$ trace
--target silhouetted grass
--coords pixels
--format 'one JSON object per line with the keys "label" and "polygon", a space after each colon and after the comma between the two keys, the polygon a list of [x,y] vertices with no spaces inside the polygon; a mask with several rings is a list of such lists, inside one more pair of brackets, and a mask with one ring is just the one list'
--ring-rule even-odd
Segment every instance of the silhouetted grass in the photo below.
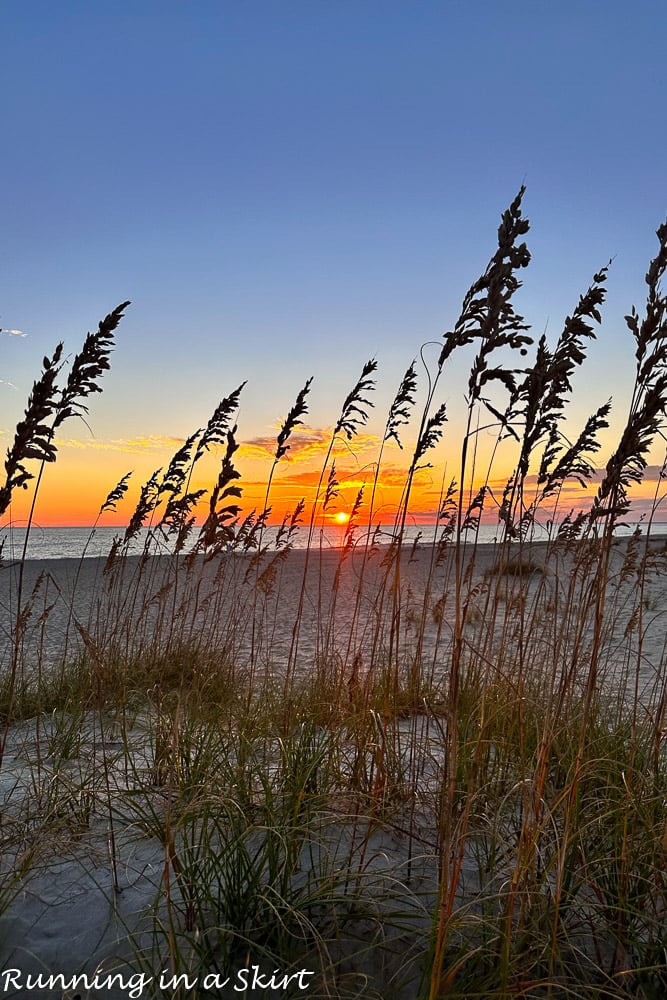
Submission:
{"label": "silhouetted grass", "polygon": [[[274,475],[306,413],[312,379],[300,390],[277,436],[262,510],[243,510],[243,476],[236,466],[238,389],[223,399],[207,425],[187,439],[168,466],[152,475],[104,563],[82,562],[70,591],[54,575],[32,578],[26,559],[5,570],[8,622],[0,697],[4,753],[20,719],[34,727],[36,755],[8,795],[10,820],[0,830],[15,867],[0,870],[0,910],[9,908],[48,838],[78,835],[104,816],[115,886],[128,830],[154,845],[162,871],[147,907],[151,930],[148,940],[129,928],[135,966],[203,977],[255,961],[265,969],[313,969],[308,996],[501,997],[660,997],[667,989],[664,645],[654,641],[664,611],[658,586],[667,551],[650,534],[662,498],[660,482],[644,530],[619,543],[617,529],[629,509],[631,488],[643,480],[650,450],[663,435],[667,400],[667,312],[660,284],[667,262],[667,225],[658,229],[659,251],[648,271],[645,315],[633,308],[626,319],[637,346],[635,382],[628,418],[587,509],[570,511],[562,498],[568,483],[591,484],[611,403],[598,406],[572,441],[564,433],[573,380],[601,318],[608,268],[598,271],[551,348],[543,335],[535,347],[512,301],[529,260],[521,190],[502,218],[491,262],[469,290],[420,395],[416,364],[409,366],[390,408],[368,492],[359,490],[341,549],[327,551],[320,530],[340,488],[334,449],[341,438],[351,446],[369,414],[378,365],[370,360],[340,407],[311,504],[300,500],[274,535],[267,532]],[[3,505],[56,455],[55,431],[99,387],[121,306],[79,354],[61,390],[62,347],[46,360],[7,458]],[[448,430],[443,394],[452,354],[473,351],[454,481],[442,472],[438,524],[417,546],[407,541],[416,475],[428,463],[437,482],[438,446]],[[415,420],[402,497],[380,544],[376,503],[386,449]],[[208,451],[220,456],[219,474],[209,490],[191,488],[194,471]],[[499,496],[494,490],[495,467],[511,450],[513,470]],[[100,514],[123,501],[129,484],[125,475],[102,504]],[[481,430],[495,434],[495,446],[484,470],[478,444]],[[479,525],[496,520],[496,545],[478,544]],[[307,548],[294,546],[301,523]]]}

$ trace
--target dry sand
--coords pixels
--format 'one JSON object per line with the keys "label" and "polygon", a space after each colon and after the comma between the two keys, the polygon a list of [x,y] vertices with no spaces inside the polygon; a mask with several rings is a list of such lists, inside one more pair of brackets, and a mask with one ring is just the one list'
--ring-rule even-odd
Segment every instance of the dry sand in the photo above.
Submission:
{"label": "dry sand", "polygon": [[[54,782],[71,782],[73,815],[82,814],[82,829],[68,838],[60,833],[40,856],[0,919],[0,969],[36,973],[126,970],[123,988],[93,990],[90,996],[129,997],[128,934],[149,941],[151,926],[145,911],[156,896],[164,873],[164,853],[159,843],[129,824],[116,823],[119,893],[113,891],[108,818],[96,804],[89,810],[82,788],[93,782],[100,751],[93,727],[81,735],[80,750],[55,774],[48,754],[57,721],[31,721],[11,727],[0,783],[4,803],[0,831],[13,848],[7,855],[2,871],[20,860]],[[304,577],[305,551],[296,551],[277,565],[273,584],[264,574],[268,561],[254,567],[247,557],[227,555],[203,569],[197,594],[200,610],[194,617],[183,608],[182,599],[192,600],[191,581],[182,565],[165,605],[155,600],[142,615],[136,610],[173,579],[173,564],[162,558],[145,564],[134,608],[122,604],[140,567],[138,557],[128,558],[122,583],[116,586],[103,576],[101,559],[27,562],[23,595],[36,595],[21,651],[21,670],[30,670],[41,656],[43,669],[56,666],[66,645],[70,656],[83,642],[75,620],[93,640],[100,656],[106,655],[120,635],[122,642],[147,642],[153,629],[188,629],[189,637],[220,642],[239,669],[281,673],[293,642],[293,623]],[[369,662],[379,625],[386,645],[386,628],[399,607],[399,645],[409,661],[419,635],[421,668],[435,679],[446,677],[452,618],[451,595],[456,568],[450,559],[436,565],[428,548],[405,551],[400,568],[400,601],[394,602],[392,588],[382,588],[384,550],[365,563],[358,549],[341,566],[337,551],[312,554],[303,595],[303,619],[299,635],[297,664],[300,671],[318,669],[325,663]],[[638,591],[636,578],[620,579],[627,544],[613,549],[608,610],[611,624],[605,635],[605,653],[610,685],[640,664],[640,687],[650,690],[663,673],[667,584],[661,556],[644,589]],[[525,557],[537,571],[522,576],[520,589],[524,612],[534,601],[544,617],[532,640],[531,655],[542,645],[554,642],[565,626],[548,609],[558,609],[570,582],[573,556],[546,561],[545,546],[534,546]],[[502,622],[488,624],[488,590],[516,583],[516,578],[489,576],[498,552],[494,546],[479,546],[475,552],[466,631],[467,652],[471,656],[499,630],[505,651],[499,669],[508,670],[517,638]],[[5,648],[3,670],[9,666],[11,628],[15,619],[16,568],[0,572],[0,622]],[[403,870],[407,856],[406,839],[388,830],[375,833],[371,853],[388,869]],[[0,974],[0,996],[60,997],[62,991],[36,988],[26,993]],[[408,724],[426,727],[419,738],[434,745],[429,753],[437,779],[439,733],[421,719]],[[139,721],[134,732],[138,757],[146,753],[147,739]],[[465,861],[463,884],[480,880],[472,859]],[[432,854],[423,872],[423,887],[434,884],[435,863]],[[151,985],[141,993],[143,997],[169,995]],[[423,856],[429,859],[429,833],[424,831]],[[361,572],[364,576],[361,602],[356,603]],[[631,626],[641,608],[640,628]],[[109,620],[108,605],[116,609]]]}
{"label": "dry sand", "polygon": [[[314,551],[294,550],[281,560],[268,555],[258,563],[246,555],[225,554],[205,565],[199,559],[187,570],[187,562],[157,556],[141,563],[139,557],[127,557],[119,574],[106,576],[102,559],[27,561],[22,594],[32,606],[21,645],[21,668],[30,674],[37,664],[53,666],[82,649],[88,636],[88,653],[101,659],[150,648],[158,630],[162,644],[178,642],[218,649],[236,671],[252,670],[280,675],[292,652],[297,672],[308,673],[327,664],[334,670],[356,659],[361,667],[386,657],[393,622],[398,659],[408,667],[418,655],[420,673],[434,679],[446,674],[454,615],[455,566],[451,555],[438,562],[429,546],[404,549],[398,574],[386,567],[387,548],[380,548],[368,556],[360,546],[341,562],[339,550]],[[468,592],[466,644],[470,659],[495,643],[508,661],[516,655],[517,635],[526,636],[525,621],[532,622],[527,656],[544,658],[544,644],[557,644],[570,625],[562,620],[563,608],[578,610],[587,598],[594,577],[580,578],[570,594],[574,552],[553,554],[544,543],[534,543],[513,559],[533,570],[519,579],[509,573],[493,578],[499,547],[489,544],[467,547],[461,572]],[[651,543],[658,554],[640,591],[635,573],[622,577],[628,541],[613,545],[606,612],[605,651],[601,659],[610,667],[610,685],[614,669],[634,671],[634,661],[640,664],[640,688],[650,690],[661,676],[665,641],[665,614],[667,610],[667,563],[661,543]],[[5,650],[0,669],[7,666],[16,614],[17,567],[0,571],[0,630]],[[508,630],[503,602],[514,602],[517,630]],[[295,644],[294,624],[301,601],[302,611]],[[399,580],[398,600],[393,585]]]}

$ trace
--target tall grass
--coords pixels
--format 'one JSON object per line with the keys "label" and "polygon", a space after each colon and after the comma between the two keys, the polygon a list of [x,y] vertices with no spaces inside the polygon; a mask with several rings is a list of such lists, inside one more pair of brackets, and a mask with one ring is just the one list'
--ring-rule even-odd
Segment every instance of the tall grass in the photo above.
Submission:
{"label": "tall grass", "polygon": [[[6,649],[2,664],[3,757],[29,719],[36,756],[8,788],[2,835],[15,865],[0,871],[0,908],[9,911],[53,831],[105,829],[113,887],[133,841],[150,842],[162,861],[141,924],[130,924],[124,961],[185,977],[173,996],[204,996],[203,977],[254,964],[290,976],[308,967],[310,996],[501,997],[660,997],[667,990],[665,671],[662,617],[667,609],[660,583],[667,550],[652,530],[663,500],[660,477],[644,528],[622,541],[617,531],[664,431],[667,396],[667,309],[660,285],[667,262],[667,225],[658,229],[659,251],[647,270],[646,310],[626,316],[637,358],[628,417],[604,470],[595,470],[612,403],[602,400],[573,439],[566,418],[576,376],[602,317],[608,268],[597,271],[552,347],[543,335],[535,346],[513,302],[529,259],[521,190],[501,219],[496,248],[483,274],[472,284],[432,366],[409,366],[392,403],[367,487],[358,492],[342,547],[328,550],[321,531],[340,487],[336,458],[343,438],[350,448],[369,415],[378,364],[370,360],[343,402],[326,446],[317,489],[269,532],[273,485],[295,430],[306,416],[312,379],[300,390],[277,436],[261,510],[244,510],[235,418],[242,385],[221,401],[205,428],[189,436],[167,468],[153,473],[103,565],[82,562],[73,584],[36,571],[25,554],[2,570]],[[43,468],[56,457],[56,431],[65,419],[86,412],[82,401],[97,389],[124,305],[109,315],[76,358],[61,389],[62,347],[45,364],[8,454],[0,510],[11,513],[12,492],[33,483],[35,509]],[[377,501],[389,441],[401,445],[414,422],[401,501],[380,534]],[[407,540],[418,476],[426,465],[441,485],[438,524],[418,545]],[[450,358],[471,351],[462,440],[447,441]],[[208,451],[220,457],[219,473],[209,490],[191,488]],[[573,482],[591,490],[587,508],[567,509],[567,489]],[[126,475],[102,502],[100,515],[125,499]],[[438,467],[443,444],[458,466],[455,480]],[[479,544],[480,524],[498,525],[496,545]],[[499,492],[496,468],[514,468]],[[299,529],[308,536],[304,549],[294,545]],[[496,442],[485,458],[480,438]]]}

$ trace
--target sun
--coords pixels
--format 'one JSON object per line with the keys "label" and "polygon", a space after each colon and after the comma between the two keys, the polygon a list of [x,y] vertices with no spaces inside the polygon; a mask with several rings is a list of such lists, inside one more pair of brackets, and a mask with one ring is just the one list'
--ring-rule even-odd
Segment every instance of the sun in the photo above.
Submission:
{"label": "sun", "polygon": [[349,515],[343,511],[339,511],[335,516],[336,523],[343,525],[349,521]]}

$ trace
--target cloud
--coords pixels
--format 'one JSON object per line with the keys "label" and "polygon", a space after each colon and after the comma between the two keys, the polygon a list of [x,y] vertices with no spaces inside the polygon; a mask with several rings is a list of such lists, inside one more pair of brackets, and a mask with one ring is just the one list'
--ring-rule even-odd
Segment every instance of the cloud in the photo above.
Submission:
{"label": "cloud", "polygon": [[24,338],[28,336],[25,332],[17,329],[8,329],[0,328],[0,333],[6,334],[10,336],[15,336],[19,337]]}
{"label": "cloud", "polygon": [[[80,450],[108,451],[132,453],[155,453],[167,450],[173,453],[184,445],[185,438],[162,435],[149,435],[123,439],[93,438],[63,438],[58,440],[58,447]],[[291,436],[288,442],[290,448],[279,464],[283,469],[295,463],[322,458],[328,450],[333,428],[302,428]],[[256,437],[241,443],[235,457],[236,463],[243,472],[242,460],[258,460],[271,463],[276,449],[276,436],[265,435]],[[350,459],[355,460],[359,454],[378,447],[379,441],[377,436],[369,434],[358,434],[352,442],[340,439],[336,441],[332,454],[338,463],[343,455],[348,465]],[[213,445],[209,451],[214,457],[224,453],[224,445]],[[319,478],[319,469],[305,473],[306,479]],[[358,465],[349,475],[356,477],[360,476]]]}
{"label": "cloud", "polygon": [[[331,430],[306,428],[293,432],[288,441],[289,448],[282,460],[287,463],[306,459],[313,455],[321,454],[328,446],[331,436]],[[238,453],[239,457],[254,459],[273,459],[277,445],[276,436],[265,435],[256,437],[241,443]]]}
{"label": "cloud", "polygon": [[63,439],[58,442],[58,448],[71,448],[77,450],[111,451],[129,453],[152,453],[165,450],[175,451],[183,445],[185,439],[174,437],[158,435],[126,439],[100,439],[94,438],[82,440],[76,439]]}
{"label": "cloud", "polygon": [[[289,447],[281,462],[288,464],[324,455],[329,447],[334,427],[324,428],[302,427],[291,435],[287,443]],[[277,445],[276,436],[263,435],[241,442],[238,453],[239,458],[273,460]],[[360,433],[350,442],[339,436],[334,446],[333,455],[344,454],[348,455],[361,453],[379,447],[379,439],[377,435]]]}
{"label": "cloud", "polygon": [[9,387],[14,390],[18,390],[18,388],[15,384],[10,381],[2,379],[0,379],[0,384],[5,385]]}
{"label": "cloud", "polygon": [[[337,460],[336,469],[336,478],[340,489],[348,490],[353,489],[358,490],[362,485],[369,491],[375,476],[375,462],[360,467],[341,463]],[[302,488],[316,487],[322,471],[318,468],[299,470],[291,468],[278,473],[274,481],[276,486]],[[402,490],[406,482],[407,468],[398,466],[382,466],[378,482],[378,490],[394,488]],[[434,481],[427,470],[418,470],[414,478],[413,485],[422,494],[424,486],[429,486]],[[323,481],[323,489],[326,485],[327,475]]]}
{"label": "cloud", "polygon": [[[383,465],[380,471],[379,482],[380,487],[396,487],[401,488],[406,484],[407,476],[407,467],[393,465],[388,467]],[[432,470],[425,467],[417,469],[413,477],[413,485],[420,488],[432,484],[435,478]]]}
{"label": "cloud", "polygon": [[[642,483],[654,482],[658,482],[666,478],[662,465],[653,464],[646,466],[642,473]],[[606,474],[606,468],[594,468],[588,482],[588,489],[602,482]],[[585,490],[586,488],[577,483],[575,477],[570,477],[566,482],[563,489],[574,490]],[[526,485],[533,486],[537,486],[537,474],[531,474],[526,477]]]}
{"label": "cloud", "polygon": [[648,465],[644,471],[643,476],[643,481],[657,482],[665,478],[665,471],[663,466],[659,465]]}

